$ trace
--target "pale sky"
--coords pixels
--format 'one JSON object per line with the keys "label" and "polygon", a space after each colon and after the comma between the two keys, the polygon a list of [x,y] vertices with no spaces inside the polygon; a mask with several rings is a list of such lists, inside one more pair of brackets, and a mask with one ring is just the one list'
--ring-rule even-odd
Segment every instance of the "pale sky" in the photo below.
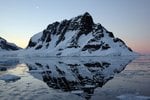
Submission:
{"label": "pale sky", "polygon": [[120,38],[125,41],[125,43],[135,51],[138,52],[146,54],[150,54],[150,0],[0,0],[0,36],[4,38],[10,42],[12,42],[22,47],[26,47],[30,38],[31,37],[35,34],[43,30],[47,27],[47,25],[52,23],[56,21],[60,21],[64,19],[69,19],[84,13],[85,12],[89,12],[92,16],[94,20],[95,23],[100,23],[108,30],[113,32],[115,36]]}

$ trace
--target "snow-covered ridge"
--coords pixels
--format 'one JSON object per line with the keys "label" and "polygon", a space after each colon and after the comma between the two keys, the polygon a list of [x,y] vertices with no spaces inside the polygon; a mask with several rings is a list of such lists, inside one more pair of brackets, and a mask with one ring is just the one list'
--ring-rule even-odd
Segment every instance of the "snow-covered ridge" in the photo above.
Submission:
{"label": "snow-covered ridge", "polygon": [[55,22],[51,24],[49,24],[47,28],[43,31],[39,33],[34,35],[30,40],[28,45],[26,49],[26,54],[24,55],[33,55],[33,54],[30,53],[33,53],[34,51],[34,55],[41,55],[40,56],[44,55],[49,56],[104,56],[111,55],[116,56],[129,55],[133,55],[135,54],[121,39],[114,37],[113,33],[107,30],[100,24],[95,24],[93,21],[92,16],[88,13],[87,12],[82,15],[75,17],[69,20],[66,20],[66,19],[61,22]]}
{"label": "snow-covered ridge", "polygon": [[7,42],[4,38],[0,37],[0,51],[13,51],[21,49],[21,48],[17,46],[13,43],[11,43]]}

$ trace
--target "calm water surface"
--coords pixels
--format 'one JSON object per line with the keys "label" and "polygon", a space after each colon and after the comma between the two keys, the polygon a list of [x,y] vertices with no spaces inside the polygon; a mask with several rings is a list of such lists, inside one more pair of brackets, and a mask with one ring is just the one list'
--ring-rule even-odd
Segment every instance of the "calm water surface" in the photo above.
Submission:
{"label": "calm water surface", "polygon": [[81,58],[74,57],[52,58],[27,58],[4,58],[0,60],[0,68],[7,68],[7,71],[0,71],[0,78],[7,74],[15,75],[21,78],[13,81],[0,80],[0,100],[70,100],[70,99],[74,100],[78,99],[79,100],[125,100],[150,100],[150,56],[140,56],[138,57],[79,57]]}

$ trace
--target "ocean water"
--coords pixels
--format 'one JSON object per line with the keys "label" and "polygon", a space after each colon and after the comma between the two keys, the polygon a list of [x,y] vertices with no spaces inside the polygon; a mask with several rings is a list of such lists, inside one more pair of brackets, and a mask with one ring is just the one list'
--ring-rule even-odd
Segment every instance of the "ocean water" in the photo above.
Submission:
{"label": "ocean water", "polygon": [[77,57],[45,58],[6,58],[0,59],[0,100],[78,100],[136,100],[150,100],[150,56],[142,56],[134,57],[128,56],[130,57]]}

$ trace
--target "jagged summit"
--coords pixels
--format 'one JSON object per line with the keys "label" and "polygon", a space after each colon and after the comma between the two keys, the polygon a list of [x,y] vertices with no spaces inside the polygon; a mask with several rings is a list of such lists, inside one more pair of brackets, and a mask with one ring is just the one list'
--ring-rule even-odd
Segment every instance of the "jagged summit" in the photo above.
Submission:
{"label": "jagged summit", "polygon": [[7,42],[4,38],[0,37],[0,51],[10,51],[17,50],[21,49],[21,48],[12,43]]}
{"label": "jagged summit", "polygon": [[82,15],[85,16],[92,16],[87,12],[86,12]]}
{"label": "jagged summit", "polygon": [[92,30],[94,23],[92,18],[90,14],[86,12],[82,17],[81,20],[81,30],[86,30],[88,32],[92,31]]}
{"label": "jagged summit", "polygon": [[92,56],[111,55],[129,55],[133,54],[132,50],[120,39],[115,37],[112,32],[110,32],[104,28],[101,24],[95,24],[91,15],[87,12],[82,15],[69,19],[71,20],[66,20],[66,19],[60,22],[57,22],[57,21],[53,23],[48,25],[48,27],[41,32],[37,34],[36,34],[31,38],[27,47],[28,50],[35,50],[37,53],[37,51],[45,53],[46,54],[47,52],[49,56]]}

